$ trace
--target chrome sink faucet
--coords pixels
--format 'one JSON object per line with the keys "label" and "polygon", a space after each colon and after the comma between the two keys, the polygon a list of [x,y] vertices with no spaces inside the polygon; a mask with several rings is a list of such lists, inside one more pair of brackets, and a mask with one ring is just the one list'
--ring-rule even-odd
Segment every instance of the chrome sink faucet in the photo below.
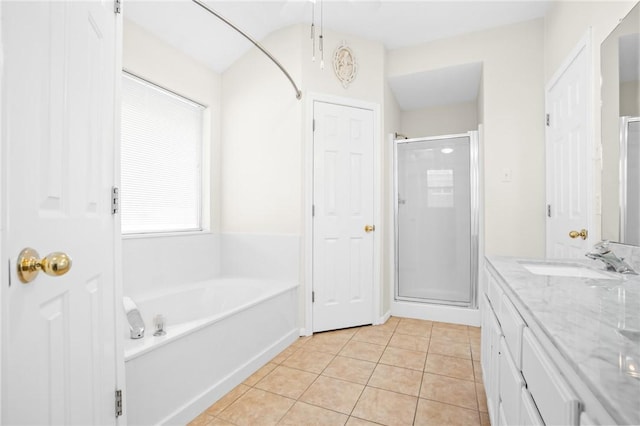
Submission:
{"label": "chrome sink faucet", "polygon": [[623,259],[618,257],[609,247],[609,241],[605,240],[595,244],[592,251],[586,253],[585,256],[591,259],[601,260],[605,264],[607,270],[613,271],[624,274],[631,274],[638,275],[638,273],[628,264]]}

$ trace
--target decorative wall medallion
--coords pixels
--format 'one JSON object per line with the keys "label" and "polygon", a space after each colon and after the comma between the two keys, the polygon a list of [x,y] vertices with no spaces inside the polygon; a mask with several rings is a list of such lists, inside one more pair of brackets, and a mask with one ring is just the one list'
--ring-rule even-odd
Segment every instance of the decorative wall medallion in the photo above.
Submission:
{"label": "decorative wall medallion", "polygon": [[343,43],[335,50],[333,58],[333,65],[336,76],[341,82],[344,88],[346,89],[350,83],[354,80],[357,72],[357,66],[355,57],[352,50],[348,47],[347,47],[345,42],[341,42]]}

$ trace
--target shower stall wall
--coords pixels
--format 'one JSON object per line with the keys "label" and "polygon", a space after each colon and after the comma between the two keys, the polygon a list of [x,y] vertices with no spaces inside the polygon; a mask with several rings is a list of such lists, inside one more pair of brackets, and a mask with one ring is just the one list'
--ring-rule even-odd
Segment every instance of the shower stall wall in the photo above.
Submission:
{"label": "shower stall wall", "polygon": [[394,304],[405,302],[429,308],[452,307],[475,309],[478,278],[478,243],[479,225],[478,150],[477,131],[463,134],[401,140],[396,140],[394,144],[395,210],[395,280]]}

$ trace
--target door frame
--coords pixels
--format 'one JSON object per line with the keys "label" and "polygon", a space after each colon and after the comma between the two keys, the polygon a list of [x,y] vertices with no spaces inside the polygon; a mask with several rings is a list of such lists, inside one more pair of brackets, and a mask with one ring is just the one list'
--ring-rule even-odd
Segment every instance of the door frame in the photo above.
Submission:
{"label": "door frame", "polygon": [[[7,156],[8,142],[4,135],[3,95],[4,67],[3,55],[4,47],[1,30],[0,33],[0,278],[0,384],[3,380],[4,362],[4,333],[8,283],[10,279],[12,255],[7,256],[8,262],[4,262],[7,243],[6,239],[7,215],[7,184],[8,154]],[[124,336],[122,332],[125,326],[121,306],[118,302],[123,297],[122,264],[122,243],[120,227],[120,214],[113,215],[114,223],[113,233],[114,245],[114,315],[115,357],[115,387],[123,391],[123,415],[114,419],[116,425],[127,425],[124,352]],[[121,13],[114,13],[115,27],[114,54],[114,65],[116,69],[114,76],[114,113],[113,153],[114,185],[120,187],[120,113],[122,57],[123,18]],[[3,387],[0,385],[0,421],[3,417],[4,403]],[[3,4],[0,0],[0,23],[2,20]]]}
{"label": "door frame", "polygon": [[314,135],[313,127],[314,113],[314,102],[320,102],[373,111],[373,171],[374,177],[373,198],[374,202],[373,215],[376,230],[373,234],[373,286],[371,319],[373,324],[382,324],[388,317],[381,314],[381,265],[382,243],[385,230],[382,221],[382,187],[381,138],[381,122],[380,105],[375,103],[332,95],[311,92],[306,95],[305,115],[303,123],[304,160],[303,215],[303,269],[304,289],[301,293],[304,301],[304,322],[299,335],[307,336],[313,334],[313,308],[312,301],[313,279],[313,224],[312,209],[313,201],[314,157],[313,147]]}
{"label": "door frame", "polygon": [[[594,179],[594,111],[593,69],[592,65],[593,53],[592,28],[588,27],[585,33],[564,60],[545,86],[545,115],[549,110],[549,93],[552,88],[564,74],[574,61],[583,51],[586,56],[585,64],[586,82],[586,129],[585,150],[587,157],[585,168],[586,182],[587,227],[589,234],[586,241],[590,243],[596,235],[594,212],[594,192],[595,188]],[[549,218],[546,209],[551,201],[549,197],[551,192],[549,175],[550,153],[550,147],[549,126],[545,126],[545,257],[549,257],[551,252],[550,244],[551,240]]]}
{"label": "door frame", "polygon": [[[5,160],[6,156],[6,147],[4,133],[4,118],[2,106],[3,104],[3,93],[4,47],[2,35],[2,31],[0,31],[0,287],[0,384],[4,382],[3,374],[4,368],[4,348],[3,344],[6,333],[4,331],[4,319],[5,311],[4,307],[7,298],[5,289],[8,283],[4,282],[8,277],[9,272],[8,265],[5,265],[3,254],[6,246],[5,237],[5,217],[6,219],[5,206],[6,193],[5,185],[6,179],[5,175],[7,169]],[[3,386],[0,385],[0,422],[3,417]],[[2,22],[3,3],[0,1],[0,22]]]}

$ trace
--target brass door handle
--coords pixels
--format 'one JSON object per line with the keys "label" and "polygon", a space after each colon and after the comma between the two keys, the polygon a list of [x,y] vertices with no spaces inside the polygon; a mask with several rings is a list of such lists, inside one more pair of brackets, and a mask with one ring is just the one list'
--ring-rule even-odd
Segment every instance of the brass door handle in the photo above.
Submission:
{"label": "brass door handle", "polygon": [[364,231],[368,233],[370,232],[375,231],[375,225],[365,225],[364,230],[366,230]]}
{"label": "brass door handle", "polygon": [[60,252],[54,252],[41,259],[37,251],[30,248],[25,248],[20,252],[17,263],[17,271],[18,277],[22,283],[26,284],[34,280],[37,276],[40,270],[51,276],[59,276],[68,272],[72,265],[72,260],[67,254]]}
{"label": "brass door handle", "polygon": [[570,238],[574,239],[580,237],[584,240],[586,240],[588,236],[588,232],[586,229],[582,229],[580,232],[573,230],[569,232],[569,234]]}

